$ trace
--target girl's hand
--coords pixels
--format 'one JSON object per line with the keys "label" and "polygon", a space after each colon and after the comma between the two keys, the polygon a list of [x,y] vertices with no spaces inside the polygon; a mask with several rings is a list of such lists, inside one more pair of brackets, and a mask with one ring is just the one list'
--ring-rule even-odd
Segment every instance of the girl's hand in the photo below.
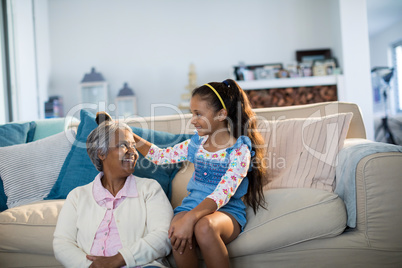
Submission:
{"label": "girl's hand", "polygon": [[92,264],[88,267],[93,268],[114,268],[114,267],[118,268],[123,266],[126,265],[124,259],[120,253],[110,257],[96,256],[87,255],[86,258],[91,261],[92,261]]}
{"label": "girl's hand", "polygon": [[187,245],[191,250],[193,246],[192,240],[193,236],[193,230],[195,223],[193,218],[189,212],[183,216],[179,218],[172,221],[168,234],[171,241],[172,248],[177,251],[181,254],[183,254]]}

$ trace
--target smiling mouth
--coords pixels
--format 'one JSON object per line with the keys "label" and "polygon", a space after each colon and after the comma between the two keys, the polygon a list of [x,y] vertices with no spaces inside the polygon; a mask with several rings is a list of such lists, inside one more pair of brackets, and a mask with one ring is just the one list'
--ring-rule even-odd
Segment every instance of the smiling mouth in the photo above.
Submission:
{"label": "smiling mouth", "polygon": [[134,168],[135,163],[135,159],[133,158],[129,158],[127,159],[128,158],[124,159],[123,160],[122,159],[123,163],[127,163],[128,164],[130,168]]}

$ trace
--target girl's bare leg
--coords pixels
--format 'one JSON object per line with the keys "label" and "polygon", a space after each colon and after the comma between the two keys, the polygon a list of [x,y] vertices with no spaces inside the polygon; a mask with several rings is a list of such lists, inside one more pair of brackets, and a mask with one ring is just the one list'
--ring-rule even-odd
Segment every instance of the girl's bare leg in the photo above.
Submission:
{"label": "girl's bare leg", "polygon": [[[233,216],[223,212],[218,211],[203,217],[197,222],[194,228],[194,234],[203,256],[205,263],[208,268],[215,268],[213,267],[221,268],[230,267],[229,257],[226,245],[235,239],[239,235],[241,230],[240,226]],[[189,250],[187,251],[195,254],[195,250]],[[185,267],[198,267],[196,266],[182,266]]]}

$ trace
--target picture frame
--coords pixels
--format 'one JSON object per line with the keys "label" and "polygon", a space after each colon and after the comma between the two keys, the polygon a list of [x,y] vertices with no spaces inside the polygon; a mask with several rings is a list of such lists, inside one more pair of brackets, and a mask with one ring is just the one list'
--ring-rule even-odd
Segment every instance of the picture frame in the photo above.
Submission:
{"label": "picture frame", "polygon": [[327,58],[329,59],[318,60],[314,60],[312,64],[313,68],[313,74],[314,76],[333,75],[335,70],[337,66],[337,60],[334,58]]}
{"label": "picture frame", "polygon": [[301,72],[301,76],[303,77],[307,77],[312,76],[312,62],[303,62],[299,64],[299,67]]}
{"label": "picture frame", "polygon": [[300,77],[301,75],[300,69],[298,64],[295,62],[293,63],[288,63],[286,67],[287,72],[288,70],[289,77],[293,78]]}
{"label": "picture frame", "polygon": [[312,66],[312,70],[313,76],[323,76],[327,75],[326,60],[324,59],[322,60],[314,60]]}
{"label": "picture frame", "polygon": [[[238,66],[234,66],[234,73],[236,80],[240,81],[245,80],[256,80],[271,79],[275,78],[279,70],[283,69],[283,64],[281,63],[270,63],[268,64],[250,65]],[[251,76],[250,73],[254,74],[252,75],[253,79],[250,79]]]}
{"label": "picture frame", "polygon": [[334,58],[329,58],[324,61],[324,63],[326,70],[327,75],[333,75],[335,70],[337,67],[337,60]]}
{"label": "picture frame", "polygon": [[289,72],[289,71],[285,69],[282,69],[278,71],[276,75],[278,79],[279,78],[286,78],[290,77]]}
{"label": "picture frame", "polygon": [[296,51],[296,58],[297,62],[307,62],[317,60],[321,60],[328,59],[332,57],[331,51],[328,47],[327,49],[306,50],[300,50]]}

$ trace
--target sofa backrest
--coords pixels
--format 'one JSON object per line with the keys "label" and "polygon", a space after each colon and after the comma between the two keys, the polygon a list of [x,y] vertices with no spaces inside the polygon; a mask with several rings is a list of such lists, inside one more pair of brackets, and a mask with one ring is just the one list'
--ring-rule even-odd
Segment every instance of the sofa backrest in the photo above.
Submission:
{"label": "sofa backrest", "polygon": [[[343,102],[324,102],[321,103],[282,107],[275,107],[254,109],[254,111],[259,118],[270,120],[278,120],[294,118],[320,117],[333,114],[351,112],[354,114],[348,131],[347,138],[366,138],[366,134],[360,110],[356,104]],[[169,132],[175,134],[185,133],[188,134],[193,134],[194,128],[190,122],[191,114],[187,114],[181,114],[165,116],[157,116],[152,119],[151,117],[140,117],[127,120],[126,123],[131,126]]]}

